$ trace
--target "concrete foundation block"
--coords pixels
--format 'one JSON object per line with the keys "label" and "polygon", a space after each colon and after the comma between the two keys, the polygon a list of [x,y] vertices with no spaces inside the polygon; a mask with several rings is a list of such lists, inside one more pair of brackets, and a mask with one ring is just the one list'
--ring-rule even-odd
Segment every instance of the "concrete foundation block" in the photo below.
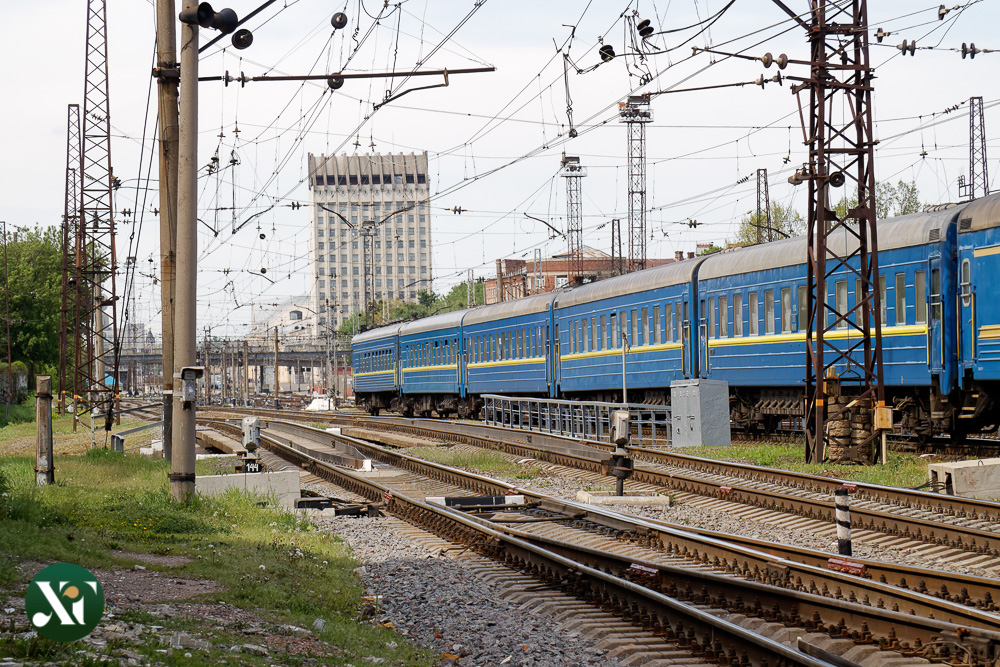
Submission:
{"label": "concrete foundation block", "polygon": [[929,479],[942,494],[981,499],[1000,500],[1000,458],[992,458],[966,461],[933,463],[928,465]]}
{"label": "concrete foundation block", "polygon": [[277,502],[288,509],[294,509],[295,503],[301,496],[300,481],[300,474],[296,471],[281,471],[246,474],[236,474],[197,476],[195,484],[196,493],[208,496],[219,495],[229,489],[234,488],[250,493],[268,496],[273,494]]}

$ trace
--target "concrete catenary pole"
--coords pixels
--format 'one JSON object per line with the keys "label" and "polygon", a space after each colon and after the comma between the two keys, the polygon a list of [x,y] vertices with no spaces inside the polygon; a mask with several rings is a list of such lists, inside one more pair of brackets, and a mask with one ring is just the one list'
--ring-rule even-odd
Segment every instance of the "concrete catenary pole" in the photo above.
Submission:
{"label": "concrete catenary pole", "polygon": [[36,452],[36,484],[40,486],[54,484],[54,478],[52,412],[52,378],[48,375],[38,375],[36,379],[36,425],[37,429]]}
{"label": "concrete catenary pole", "polygon": [[174,0],[157,0],[157,31],[158,107],[160,150],[159,163],[161,298],[162,310],[162,385],[163,451],[165,459],[170,460],[172,456],[173,374],[174,364],[174,320],[177,214],[176,200],[177,194],[178,122],[178,78],[163,74],[177,71],[176,48],[176,14]]}
{"label": "concrete catenary pole", "polygon": [[[198,58],[199,26],[185,23],[181,30],[181,79],[178,174],[177,241],[177,267],[175,287],[174,378],[176,385],[183,367],[194,366],[196,360],[197,238]],[[182,391],[174,394],[173,431],[173,453],[170,479],[173,499],[185,503],[193,497],[195,484],[195,428],[196,406],[194,402],[184,403]],[[184,0],[185,7],[193,7],[197,4],[189,0]]]}
{"label": "concrete catenary pole", "polygon": [[838,553],[842,556],[852,556],[851,523],[849,505],[849,493],[847,488],[840,488],[835,490],[835,514],[837,529]]}
{"label": "concrete catenary pole", "polygon": [[278,398],[280,384],[279,379],[278,350],[279,352],[278,331],[278,327],[275,325],[274,334],[274,405],[275,409],[280,409]]}

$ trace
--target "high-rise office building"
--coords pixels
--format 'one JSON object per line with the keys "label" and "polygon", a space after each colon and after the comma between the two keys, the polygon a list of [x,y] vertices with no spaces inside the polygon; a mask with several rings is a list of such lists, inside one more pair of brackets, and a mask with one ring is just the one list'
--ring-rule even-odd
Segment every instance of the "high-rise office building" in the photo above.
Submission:
{"label": "high-rise office building", "polygon": [[419,291],[432,289],[432,254],[428,162],[425,152],[420,154],[371,154],[331,156],[309,154],[310,194],[310,218],[314,309],[319,315],[319,324],[337,327],[353,314],[364,310],[366,303],[401,301],[415,302]]}

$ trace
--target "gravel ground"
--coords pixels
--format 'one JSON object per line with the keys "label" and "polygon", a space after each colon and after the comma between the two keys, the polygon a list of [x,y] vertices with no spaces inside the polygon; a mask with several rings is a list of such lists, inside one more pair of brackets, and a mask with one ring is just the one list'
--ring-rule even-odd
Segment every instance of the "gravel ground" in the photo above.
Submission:
{"label": "gravel ground", "polygon": [[606,651],[593,648],[594,640],[557,630],[555,621],[520,609],[497,597],[488,584],[477,578],[469,566],[461,560],[435,554],[386,528],[384,519],[341,517],[314,517],[316,525],[338,534],[350,544],[357,559],[366,564],[361,574],[369,595],[382,597],[375,612],[378,623],[391,622],[399,632],[418,644],[429,647],[442,655],[442,664],[451,664],[454,659],[445,655],[461,657],[460,665],[517,665],[526,666],[619,665],[618,660],[604,656]]}

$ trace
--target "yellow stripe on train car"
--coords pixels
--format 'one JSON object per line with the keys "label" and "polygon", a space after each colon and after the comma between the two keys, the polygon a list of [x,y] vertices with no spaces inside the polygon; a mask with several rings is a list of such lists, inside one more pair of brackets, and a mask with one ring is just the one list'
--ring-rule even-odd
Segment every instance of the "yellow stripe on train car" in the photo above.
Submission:
{"label": "yellow stripe on train car", "polygon": [[[806,342],[806,332],[796,332],[798,333],[778,334],[759,336],[748,336],[719,339],[710,339],[709,348],[713,347],[754,344],[754,345],[780,343],[799,342]],[[918,325],[902,325],[882,328],[882,336],[927,335],[927,324]],[[845,340],[862,335],[852,328],[826,332],[823,338],[829,340]]]}

